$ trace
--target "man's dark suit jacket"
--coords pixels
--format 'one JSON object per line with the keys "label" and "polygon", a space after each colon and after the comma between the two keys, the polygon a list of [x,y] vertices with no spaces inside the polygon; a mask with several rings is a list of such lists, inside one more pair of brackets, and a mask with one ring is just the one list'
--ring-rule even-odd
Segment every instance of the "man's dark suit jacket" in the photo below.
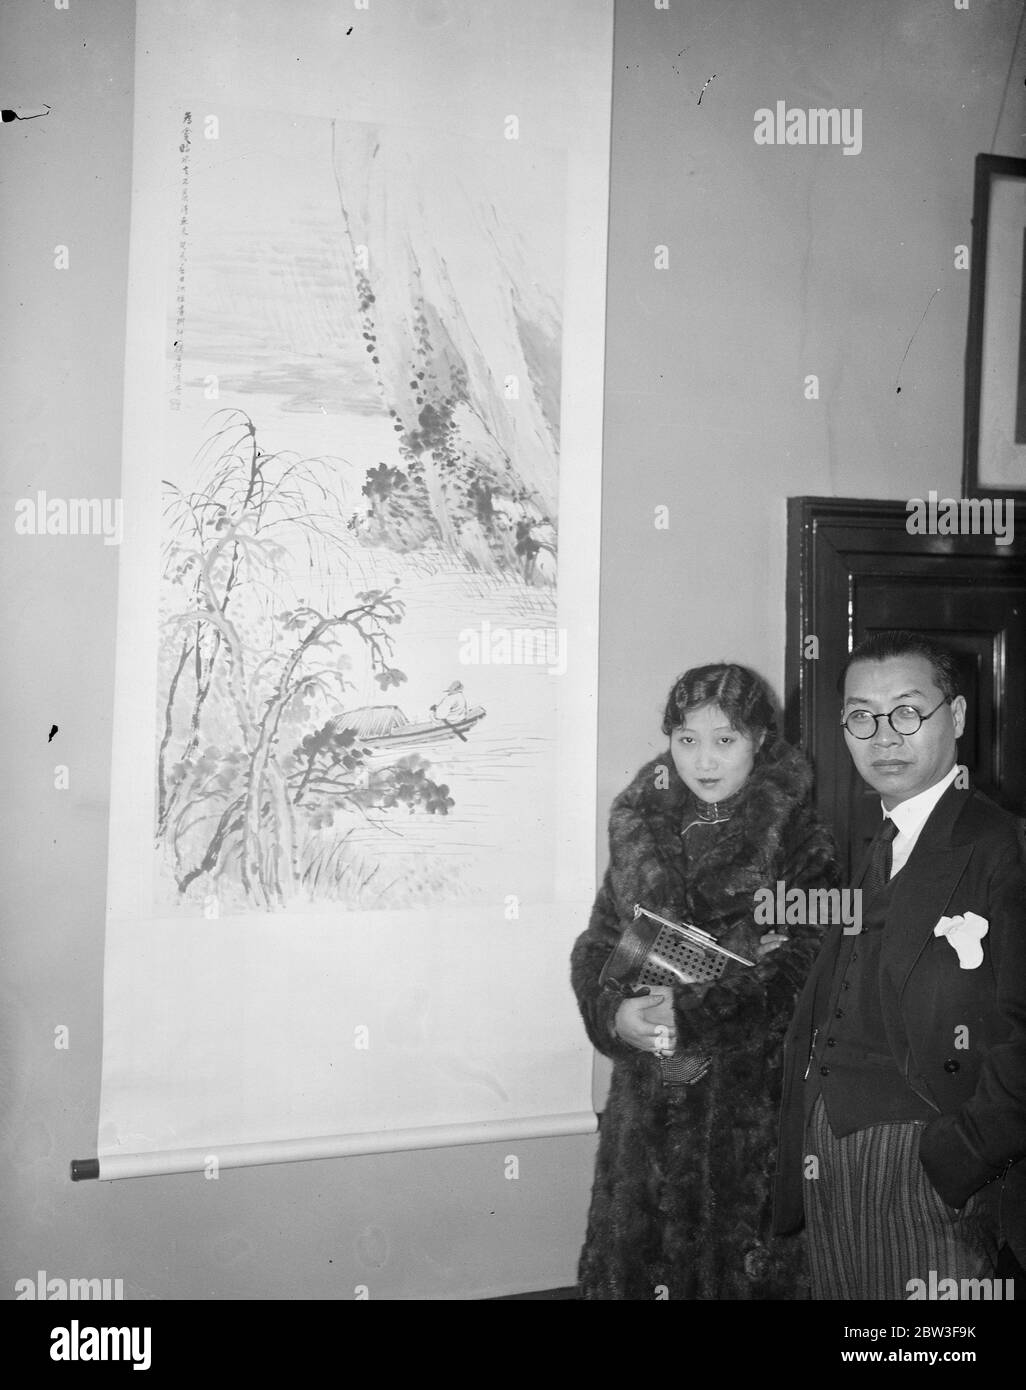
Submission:
{"label": "man's dark suit jacket", "polygon": [[[945,792],[922,829],[909,860],[895,878],[880,957],[880,986],[887,1045],[907,1083],[936,1111],[921,1134],[920,1157],[927,1176],[946,1204],[957,1209],[986,1184],[998,1183],[1000,1235],[1021,1263],[1026,1263],[1026,845],[1023,824],[980,793],[952,786]],[[823,1025],[841,941],[841,927],[831,927],[801,996],[786,1039],[774,1227],[780,1235],[799,1229],[803,1218],[804,1126],[803,1082],[815,1027]],[[980,967],[962,970],[955,950],[946,938],[933,935],[939,919],[974,912],[988,921]]]}

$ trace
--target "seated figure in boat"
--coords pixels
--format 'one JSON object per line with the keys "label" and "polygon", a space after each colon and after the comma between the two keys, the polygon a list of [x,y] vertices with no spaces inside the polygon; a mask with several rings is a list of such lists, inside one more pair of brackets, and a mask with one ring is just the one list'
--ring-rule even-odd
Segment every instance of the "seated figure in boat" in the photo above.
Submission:
{"label": "seated figure in boat", "polygon": [[449,722],[457,721],[465,718],[468,713],[468,704],[461,681],[454,681],[449,686],[439,701],[430,707],[430,712],[436,719]]}

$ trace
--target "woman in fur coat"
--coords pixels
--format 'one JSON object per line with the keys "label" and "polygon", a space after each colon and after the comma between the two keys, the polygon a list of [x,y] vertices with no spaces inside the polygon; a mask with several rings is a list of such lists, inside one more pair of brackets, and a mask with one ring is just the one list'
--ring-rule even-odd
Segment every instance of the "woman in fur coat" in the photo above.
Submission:
{"label": "woman in fur coat", "polygon": [[[572,951],[572,981],[589,1037],[615,1064],[600,1136],[588,1229],[579,1269],[580,1292],[585,1299],[792,1299],[806,1296],[802,1242],[771,1237],[771,1181],[775,1152],[782,1040],[798,994],[819,945],[820,926],[774,924],[757,889],[829,888],[837,881],[833,843],[808,805],[812,774],[804,758],[776,735],[772,699],[760,677],[738,665],[714,665],[687,671],[670,691],[662,729],[671,738],[668,754],[645,765],[613,804],[610,817],[610,862],[588,925]],[[757,962],[753,968],[730,962],[717,981],[641,992],[599,977],[636,905],[711,933],[724,947]]]}

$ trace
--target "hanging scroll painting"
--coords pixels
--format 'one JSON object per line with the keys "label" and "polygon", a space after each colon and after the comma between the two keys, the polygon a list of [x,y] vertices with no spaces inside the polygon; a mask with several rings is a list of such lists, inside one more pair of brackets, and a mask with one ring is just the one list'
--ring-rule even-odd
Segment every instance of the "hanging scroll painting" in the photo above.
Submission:
{"label": "hanging scroll painting", "polygon": [[[281,67],[281,8],[262,3],[263,26],[197,1],[183,8],[140,4],[124,469],[126,539],[122,550],[99,1151],[106,1176],[200,1166],[208,1149],[235,1163],[591,1127],[589,1059],[566,983],[566,954],[594,892],[594,765],[599,457],[611,16],[584,5],[530,6],[533,30],[523,35],[501,5],[423,7],[461,22],[415,28],[382,6],[358,51],[342,47],[334,8],[312,1],[289,9],[288,42],[307,63],[301,75]],[[576,89],[553,82],[557,69],[576,72]]]}

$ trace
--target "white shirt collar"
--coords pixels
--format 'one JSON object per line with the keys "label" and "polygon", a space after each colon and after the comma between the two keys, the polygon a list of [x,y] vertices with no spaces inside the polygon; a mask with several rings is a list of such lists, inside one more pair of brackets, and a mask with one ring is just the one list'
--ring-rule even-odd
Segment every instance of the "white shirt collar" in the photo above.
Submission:
{"label": "white shirt collar", "polygon": [[942,779],[924,791],[900,803],[889,811],[881,805],[884,816],[893,820],[900,834],[905,837],[916,837],[945,792],[953,784],[961,769],[957,762]]}

